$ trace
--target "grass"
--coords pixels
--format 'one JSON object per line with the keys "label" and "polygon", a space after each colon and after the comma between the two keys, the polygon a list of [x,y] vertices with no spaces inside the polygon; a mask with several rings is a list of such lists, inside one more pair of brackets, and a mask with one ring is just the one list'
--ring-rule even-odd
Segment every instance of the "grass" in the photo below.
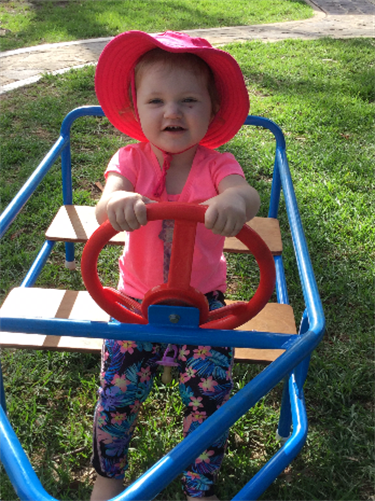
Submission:
{"label": "grass", "polygon": [[108,37],[133,29],[151,32],[164,31],[170,29],[177,30],[258,24],[304,19],[312,16],[313,10],[302,0],[239,0],[172,0],[64,0],[55,2],[34,0],[7,0],[0,5],[0,27],[3,31],[0,40],[0,50],[7,50],[40,44],[67,41],[87,38]]}
{"label": "grass", "polygon": [[[301,453],[260,499],[281,500],[367,500],[374,497],[374,393],[373,296],[374,228],[373,224],[374,188],[374,40],[321,40],[315,41],[287,41],[269,44],[254,41],[226,47],[241,64],[251,97],[253,114],[266,116],[281,125],[286,136],[289,160],[302,219],[327,320],[327,331],[323,341],[313,355],[305,390],[309,423],[308,441]],[[88,499],[93,477],[89,464],[92,420],[100,359],[94,355],[3,350],[2,359],[10,419],[43,484],[53,496],[63,499]],[[1,199],[4,208],[33,170],[57,136],[62,117],[75,106],[96,103],[93,86],[94,69],[90,67],[58,76],[48,76],[36,84],[2,96],[1,147],[2,168]],[[220,499],[230,499],[279,448],[274,442],[281,392],[279,385],[233,427],[218,489]],[[1,295],[20,282],[43,241],[43,230],[61,201],[59,169],[57,165],[11,227],[2,242]],[[175,381],[167,388],[159,380],[141,415],[141,427],[132,445],[129,483],[180,440],[182,412]],[[104,119],[89,118],[74,125],[72,138],[75,203],[94,205],[100,195],[93,183],[103,180],[103,171],[110,156],[125,141]],[[261,193],[262,202],[261,215],[266,215],[273,164],[273,143],[268,133],[244,128],[224,149],[234,153],[244,168],[248,179]],[[64,270],[63,245],[58,246],[36,286],[83,289],[79,273]],[[303,306],[291,241],[282,204],[280,218],[283,234],[284,258],[290,297],[298,322]],[[251,280],[257,275],[244,256],[230,256],[229,261],[229,283],[232,298],[246,297],[255,284]],[[259,366],[237,366],[234,371],[236,392],[263,369]],[[107,282],[116,284],[116,249],[111,249],[100,259]],[[183,499],[177,479],[157,499]],[[0,480],[2,500],[15,500],[16,496],[4,474]]]}

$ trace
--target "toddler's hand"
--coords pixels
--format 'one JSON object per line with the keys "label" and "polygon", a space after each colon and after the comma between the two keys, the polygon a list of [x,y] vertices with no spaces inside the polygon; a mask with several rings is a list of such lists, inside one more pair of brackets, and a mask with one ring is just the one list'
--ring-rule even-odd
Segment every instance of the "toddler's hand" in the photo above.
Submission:
{"label": "toddler's hand", "polygon": [[122,191],[114,191],[106,205],[106,210],[109,221],[115,230],[120,231],[132,231],[137,229],[141,226],[147,224],[147,219],[146,204],[155,202],[146,197],[134,192]]}
{"label": "toddler's hand", "polygon": [[247,220],[246,208],[246,204],[243,197],[224,192],[204,202],[203,205],[208,205],[208,208],[205,214],[205,224],[206,228],[211,229],[213,233],[227,237],[234,236],[240,231]]}

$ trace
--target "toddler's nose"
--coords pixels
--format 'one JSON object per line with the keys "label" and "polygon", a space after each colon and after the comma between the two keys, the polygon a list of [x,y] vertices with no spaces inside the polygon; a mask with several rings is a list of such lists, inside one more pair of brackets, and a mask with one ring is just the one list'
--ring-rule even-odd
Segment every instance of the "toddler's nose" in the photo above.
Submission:
{"label": "toddler's nose", "polygon": [[166,104],[166,105],[164,113],[165,118],[175,119],[176,118],[180,118],[181,114],[180,108],[178,103],[174,102],[170,102]]}

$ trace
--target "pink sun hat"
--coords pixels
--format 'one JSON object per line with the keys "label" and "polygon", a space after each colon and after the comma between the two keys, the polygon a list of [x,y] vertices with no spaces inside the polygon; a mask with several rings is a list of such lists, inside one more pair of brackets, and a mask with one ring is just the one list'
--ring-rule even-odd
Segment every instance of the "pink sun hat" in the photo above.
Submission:
{"label": "pink sun hat", "polygon": [[205,61],[212,70],[220,101],[220,108],[200,144],[212,149],[221,146],[233,138],[243,124],[249,112],[249,99],[243,76],[239,66],[235,59],[226,52],[212,47],[210,43],[201,38],[191,37],[185,34],[170,31],[160,34],[151,35],[141,31],[128,31],[117,36],[106,45],[99,58],[95,78],[95,89],[100,104],[109,121],[119,130],[132,138],[142,141],[147,141],[133,111],[129,95],[129,87],[131,83],[131,75],[140,57],[147,52],[156,48],[175,53],[193,53]]}

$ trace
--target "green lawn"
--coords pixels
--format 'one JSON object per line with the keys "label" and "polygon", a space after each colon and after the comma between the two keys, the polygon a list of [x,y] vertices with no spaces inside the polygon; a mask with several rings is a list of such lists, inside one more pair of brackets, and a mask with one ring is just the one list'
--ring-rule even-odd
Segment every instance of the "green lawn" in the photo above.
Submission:
{"label": "green lawn", "polygon": [[[277,122],[286,134],[288,156],[302,219],[327,320],[327,330],[324,340],[313,355],[305,390],[309,423],[308,442],[298,457],[260,499],[269,500],[368,500],[374,496],[374,299],[373,295],[374,231],[373,219],[374,195],[374,41],[369,39],[349,40],[322,39],[317,41],[287,41],[269,44],[254,41],[226,47],[240,62],[248,85],[253,114],[265,116]],[[90,466],[92,419],[99,373],[99,356],[3,350],[2,361],[10,419],[43,484],[53,496],[66,500],[88,499],[93,478]],[[75,106],[97,103],[93,85],[94,69],[90,67],[58,76],[47,76],[37,84],[2,95],[1,147],[2,179],[0,190],[2,209],[6,206],[57,137],[62,118]],[[279,448],[274,440],[282,388],[277,387],[233,427],[218,489],[219,499],[230,499]],[[12,286],[19,284],[43,241],[43,231],[61,202],[59,165],[54,168],[2,241],[1,281],[2,298]],[[142,412],[140,429],[133,443],[129,482],[134,479],[181,439],[182,412],[175,381],[170,388],[158,381],[155,391]],[[100,194],[93,183],[103,180],[103,172],[109,158],[124,141],[105,119],[89,118],[74,125],[72,138],[75,203],[94,205]],[[266,215],[273,164],[273,144],[267,132],[244,129],[224,149],[234,153],[245,170],[247,178],[262,193],[261,215]],[[58,246],[36,286],[84,289],[79,273],[65,270],[62,244]],[[245,256],[230,256],[228,281],[232,298],[246,298],[254,288],[256,272]],[[303,308],[291,241],[282,204],[280,219],[283,232],[284,258],[290,298],[298,322]],[[116,259],[119,249],[112,248],[102,255],[101,265],[106,282],[115,285],[117,280]],[[235,366],[235,392],[263,368],[259,366]],[[178,481],[174,481],[157,499],[183,499]],[[14,501],[16,497],[4,474],[0,479],[1,499]]]}
{"label": "green lawn", "polygon": [[109,37],[128,30],[141,30],[149,32],[156,32],[168,30],[180,30],[269,23],[309,18],[313,14],[312,8],[302,0],[221,0],[103,0],[105,1],[89,0],[37,1],[13,0],[0,3],[0,50],[7,50],[40,44],[100,37]]}

